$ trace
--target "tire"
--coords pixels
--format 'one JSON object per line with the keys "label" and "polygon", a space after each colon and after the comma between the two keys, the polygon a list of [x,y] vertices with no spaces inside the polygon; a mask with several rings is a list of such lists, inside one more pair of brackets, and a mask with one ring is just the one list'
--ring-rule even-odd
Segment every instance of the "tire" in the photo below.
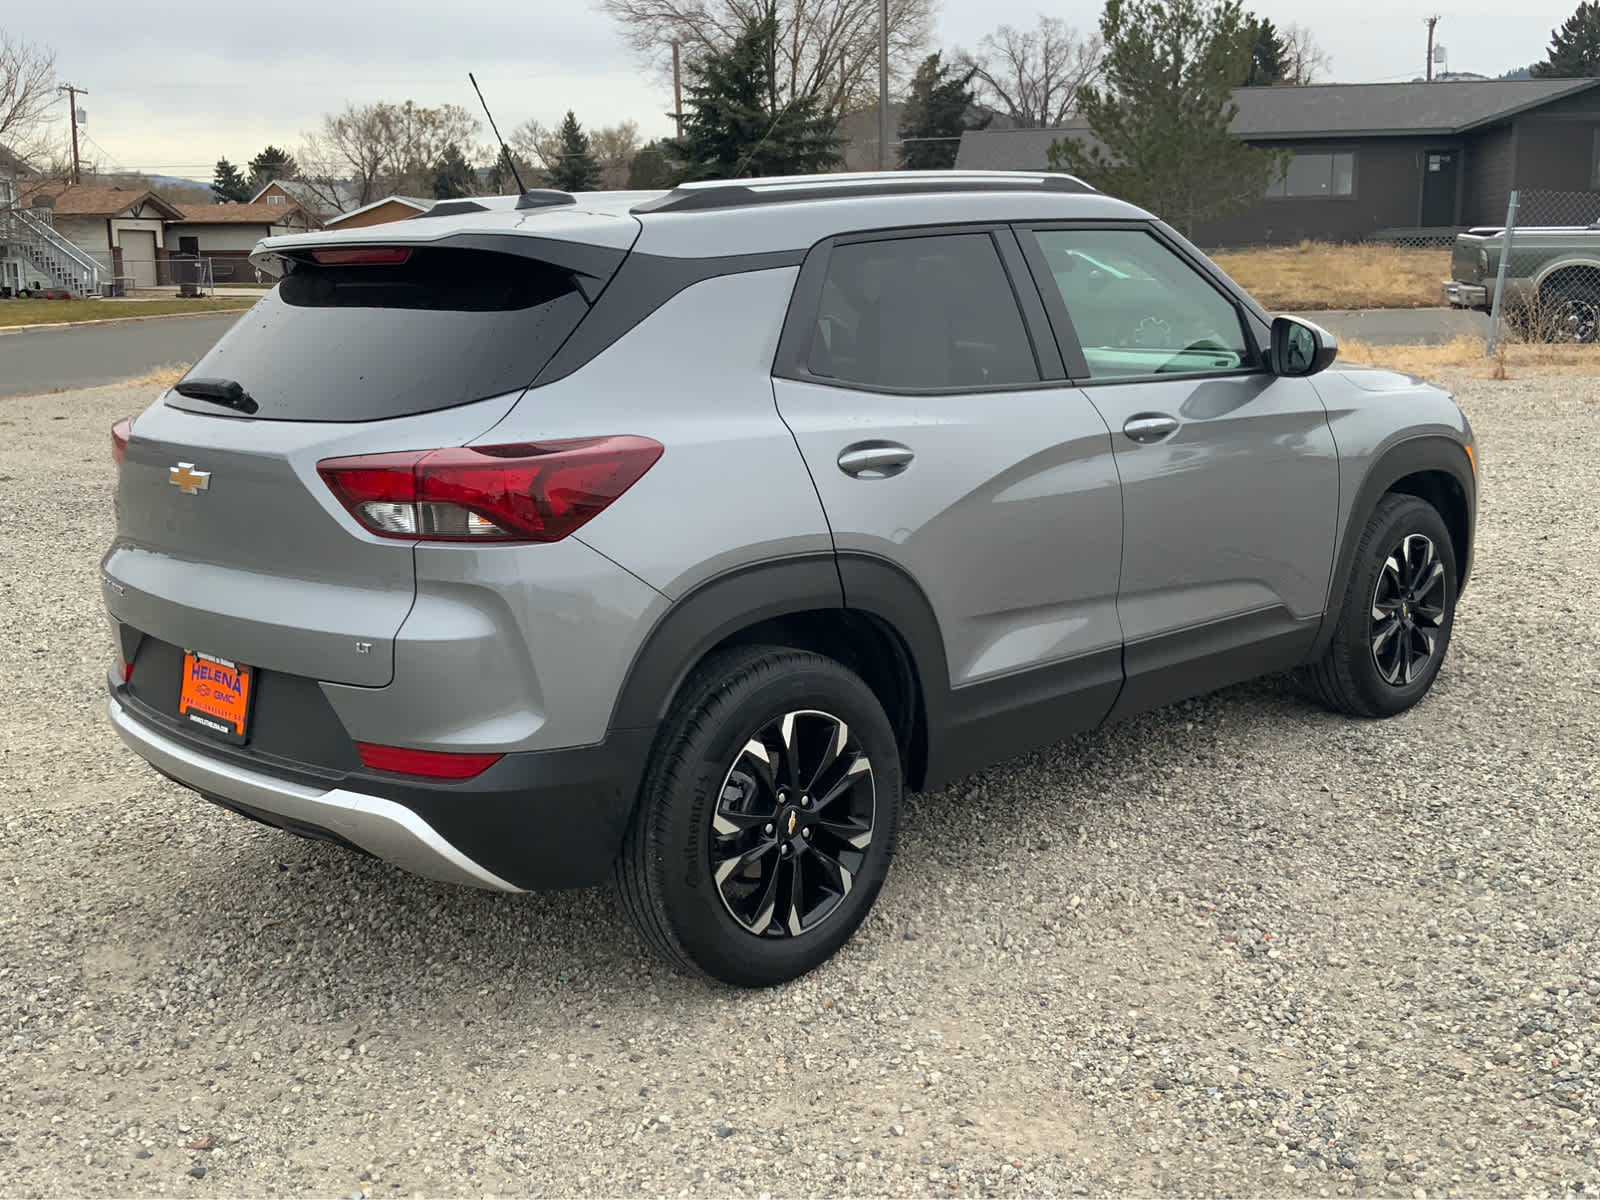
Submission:
{"label": "tire", "polygon": [[[739,987],[767,987],[797,977],[825,962],[861,925],[880,889],[893,856],[902,797],[901,755],[891,725],[875,695],[862,680],[837,662],[817,654],[778,647],[741,647],[709,658],[688,681],[657,741],[614,875],[624,909],[644,941],[676,967]],[[800,904],[793,903],[798,872]]]}
{"label": "tire", "polygon": [[1592,344],[1600,339],[1600,287],[1578,283],[1546,288],[1548,298],[1543,301],[1546,327],[1544,340],[1559,343]]}
{"label": "tire", "polygon": [[1429,503],[1410,495],[1388,494],[1379,501],[1358,542],[1349,582],[1330,645],[1321,660],[1306,669],[1304,675],[1312,694],[1330,709],[1352,715],[1375,718],[1395,715],[1412,707],[1429,691],[1448,650],[1455,611],[1457,576],[1452,544],[1441,516]]}

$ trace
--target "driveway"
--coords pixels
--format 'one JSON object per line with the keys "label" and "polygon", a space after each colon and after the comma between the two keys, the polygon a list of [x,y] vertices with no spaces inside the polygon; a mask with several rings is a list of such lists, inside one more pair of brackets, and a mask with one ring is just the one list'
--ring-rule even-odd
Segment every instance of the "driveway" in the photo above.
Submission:
{"label": "driveway", "polygon": [[240,313],[223,313],[25,330],[0,334],[0,397],[95,386],[139,376],[159,366],[197,361],[238,318]]}

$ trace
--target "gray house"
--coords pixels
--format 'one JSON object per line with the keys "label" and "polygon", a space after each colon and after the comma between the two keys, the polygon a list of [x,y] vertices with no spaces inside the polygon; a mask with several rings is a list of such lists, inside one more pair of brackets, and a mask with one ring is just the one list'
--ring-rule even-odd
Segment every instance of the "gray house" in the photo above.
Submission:
{"label": "gray house", "polygon": [[[1251,144],[1294,152],[1287,174],[1251,209],[1193,231],[1195,240],[1207,247],[1416,236],[1448,237],[1464,226],[1502,222],[1512,188],[1600,192],[1600,78],[1579,79],[1328,85],[1237,89],[1234,133]],[[1092,134],[1080,123],[1053,130],[983,130],[964,134],[956,167],[960,169],[1045,169],[1049,144],[1065,137],[1091,142]]]}

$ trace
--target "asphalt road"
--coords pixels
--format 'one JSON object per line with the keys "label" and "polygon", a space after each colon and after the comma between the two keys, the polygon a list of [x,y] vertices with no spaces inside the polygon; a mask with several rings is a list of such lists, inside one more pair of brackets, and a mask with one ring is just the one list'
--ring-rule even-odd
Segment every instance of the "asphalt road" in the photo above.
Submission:
{"label": "asphalt road", "polygon": [[[0,333],[0,397],[103,385],[134,377],[165,364],[195,362],[237,318],[237,314],[223,313],[212,315]],[[1488,318],[1479,313],[1439,308],[1407,310],[1330,311],[1305,314],[1308,318],[1330,329],[1337,337],[1381,345],[1447,341],[1461,335],[1484,336]]]}
{"label": "asphalt road", "polygon": [[13,396],[101,385],[136,377],[165,364],[194,362],[239,318],[237,313],[225,312],[216,314],[27,330],[0,334],[0,396]]}

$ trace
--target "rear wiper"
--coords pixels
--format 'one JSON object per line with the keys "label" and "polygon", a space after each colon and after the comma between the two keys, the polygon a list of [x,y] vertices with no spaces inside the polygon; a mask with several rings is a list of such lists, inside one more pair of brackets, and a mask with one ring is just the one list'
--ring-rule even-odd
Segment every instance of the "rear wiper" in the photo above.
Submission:
{"label": "rear wiper", "polygon": [[237,381],[224,379],[194,378],[180,381],[173,390],[186,397],[208,401],[226,406],[246,414],[253,414],[258,411],[259,405]]}

